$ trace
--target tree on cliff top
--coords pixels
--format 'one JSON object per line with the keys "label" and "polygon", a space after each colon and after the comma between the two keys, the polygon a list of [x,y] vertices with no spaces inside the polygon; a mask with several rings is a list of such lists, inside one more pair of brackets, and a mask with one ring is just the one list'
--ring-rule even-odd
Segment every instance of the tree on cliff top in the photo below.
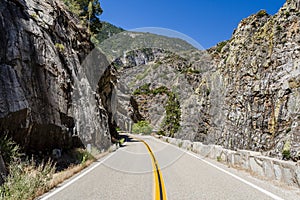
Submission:
{"label": "tree on cliff top", "polygon": [[103,11],[100,5],[100,4],[99,0],[62,0],[65,4],[70,10],[72,12],[77,15],[83,20],[85,24],[88,24],[89,30],[91,33],[96,34],[100,31],[101,27],[101,22],[99,18]]}

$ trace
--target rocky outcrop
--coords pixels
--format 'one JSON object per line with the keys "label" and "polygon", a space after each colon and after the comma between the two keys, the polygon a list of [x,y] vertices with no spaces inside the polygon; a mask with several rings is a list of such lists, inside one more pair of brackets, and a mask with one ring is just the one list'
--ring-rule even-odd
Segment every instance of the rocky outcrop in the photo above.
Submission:
{"label": "rocky outcrop", "polygon": [[[300,159],[300,139],[299,135],[300,125],[299,83],[300,67],[299,57],[300,47],[300,32],[299,2],[295,0],[289,0],[279,11],[276,15],[270,16],[264,10],[241,21],[231,38],[222,49],[214,48],[209,50],[218,63],[216,68],[203,76],[202,82],[197,90],[204,106],[202,111],[209,118],[206,127],[208,131],[202,141],[208,140],[231,149],[244,149],[261,151],[268,155],[284,158]],[[283,146],[290,147],[284,152]]]}
{"label": "rocky outcrop", "polygon": [[[200,141],[206,144],[217,144],[229,149],[243,149],[263,152],[264,155],[287,159],[300,160],[300,154],[300,120],[300,92],[299,84],[300,66],[299,54],[300,50],[300,6],[298,0],[288,0],[275,16],[268,15],[264,10],[241,21],[230,40],[223,42],[207,51],[177,51],[172,55],[160,50],[161,54],[151,52],[135,51],[118,59],[118,65],[125,69],[120,75],[122,82],[127,83],[132,92],[146,84],[150,84],[151,90],[163,85],[177,93],[180,104],[181,113],[180,128],[174,136],[178,138],[194,141]],[[137,96],[138,107],[145,118],[154,123],[155,128],[160,128],[166,114],[164,107],[166,102],[163,96],[147,95]]]}
{"label": "rocky outcrop", "polygon": [[[199,109],[201,106],[197,100],[197,96],[194,91],[197,87],[201,79],[201,75],[200,71],[209,67],[210,61],[200,66],[200,63],[194,60],[187,59],[179,54],[183,51],[176,52],[168,50],[168,44],[165,49],[150,48],[134,50],[127,53],[117,59],[114,63],[120,70],[119,83],[119,87],[124,89],[118,90],[119,98],[119,105],[123,108],[117,110],[128,110],[127,120],[122,113],[117,116],[122,116],[125,120],[119,120],[118,124],[122,129],[124,122],[131,118],[134,121],[144,119],[150,122],[156,131],[162,131],[167,135],[178,137],[185,137],[189,139],[193,139],[197,133],[198,126],[201,121]],[[196,52],[202,62],[207,53],[204,52]],[[194,49],[190,49],[188,54],[193,53]],[[129,102],[130,96],[134,101]],[[146,91],[137,92],[144,89]],[[126,89],[123,85],[127,84]],[[123,98],[126,94],[127,98]],[[136,117],[138,115],[141,117]]]}
{"label": "rocky outcrop", "polygon": [[[26,150],[44,151],[56,148],[68,148],[79,142],[84,144],[91,143],[101,150],[109,147],[110,143],[109,115],[101,100],[101,87],[98,95],[95,91],[97,84],[93,83],[86,72],[87,65],[90,61],[83,61],[93,48],[85,28],[79,26],[80,22],[69,13],[59,1],[53,0],[46,1],[30,0],[2,0],[0,4],[0,110],[0,133],[12,135]],[[96,58],[104,66],[109,65],[103,56],[98,54],[92,58]],[[99,72],[97,80],[100,80],[102,74]]]}

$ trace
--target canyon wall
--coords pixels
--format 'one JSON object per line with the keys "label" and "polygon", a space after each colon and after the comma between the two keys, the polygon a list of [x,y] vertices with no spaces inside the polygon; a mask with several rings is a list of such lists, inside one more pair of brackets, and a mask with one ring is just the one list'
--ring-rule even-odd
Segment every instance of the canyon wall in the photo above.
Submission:
{"label": "canyon wall", "polygon": [[[107,67],[108,63],[104,55],[93,51],[92,59],[85,60],[94,47],[90,40],[90,36],[87,32],[87,28],[81,25],[80,21],[69,12],[60,1],[52,0],[43,1],[33,0],[2,0],[0,6],[0,133],[10,135],[28,151],[50,151],[54,148],[69,148],[88,144],[92,144],[100,150],[107,149],[111,143],[109,114],[102,101],[101,97],[103,90],[97,87],[98,83],[93,83],[89,77],[87,68],[93,69],[99,66]],[[104,75],[98,71],[98,81]],[[113,78],[102,81],[113,82]]]}
{"label": "canyon wall", "polygon": [[[216,47],[209,50],[213,58],[217,63],[215,69],[203,75],[203,79],[197,91],[202,102],[206,105],[203,112],[209,117],[209,121],[206,125],[208,132],[202,133],[204,142],[208,138],[218,144],[231,149],[246,149],[264,152],[268,155],[287,158],[300,159],[300,100],[300,84],[299,80],[300,70],[300,10],[298,1],[290,0],[273,16],[268,15],[265,11],[261,11],[241,21],[230,40]],[[206,90],[210,91],[207,96]]]}

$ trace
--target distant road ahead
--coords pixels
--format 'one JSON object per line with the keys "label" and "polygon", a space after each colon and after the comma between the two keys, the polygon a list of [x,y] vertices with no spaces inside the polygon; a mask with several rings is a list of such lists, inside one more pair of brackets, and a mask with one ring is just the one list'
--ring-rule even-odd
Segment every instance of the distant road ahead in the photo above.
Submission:
{"label": "distant road ahead", "polygon": [[101,159],[89,168],[41,199],[58,200],[110,200],[114,199],[119,200],[151,200],[155,199],[184,200],[201,200],[206,199],[235,200],[239,200],[253,199],[257,200],[278,199],[300,199],[300,195],[294,190],[283,189],[273,186],[267,182],[254,179],[243,172],[228,168],[212,160],[204,159],[197,155],[180,149],[167,143],[162,142],[149,136],[140,137],[137,139],[129,139],[124,147],[120,148],[115,152],[110,154],[106,157]]}

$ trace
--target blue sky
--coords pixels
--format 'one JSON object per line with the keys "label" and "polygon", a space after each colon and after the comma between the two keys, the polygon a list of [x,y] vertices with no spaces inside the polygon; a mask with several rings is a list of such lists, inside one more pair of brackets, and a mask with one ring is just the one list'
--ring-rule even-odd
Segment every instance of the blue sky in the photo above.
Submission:
{"label": "blue sky", "polygon": [[127,30],[145,27],[158,27],[170,29],[183,33],[195,40],[205,48],[213,46],[219,42],[230,38],[234,30],[242,19],[263,9],[267,10],[268,14],[275,14],[284,3],[286,0],[184,0],[153,0],[149,1],[141,0],[99,0],[104,11],[100,19],[106,21],[123,28]]}

